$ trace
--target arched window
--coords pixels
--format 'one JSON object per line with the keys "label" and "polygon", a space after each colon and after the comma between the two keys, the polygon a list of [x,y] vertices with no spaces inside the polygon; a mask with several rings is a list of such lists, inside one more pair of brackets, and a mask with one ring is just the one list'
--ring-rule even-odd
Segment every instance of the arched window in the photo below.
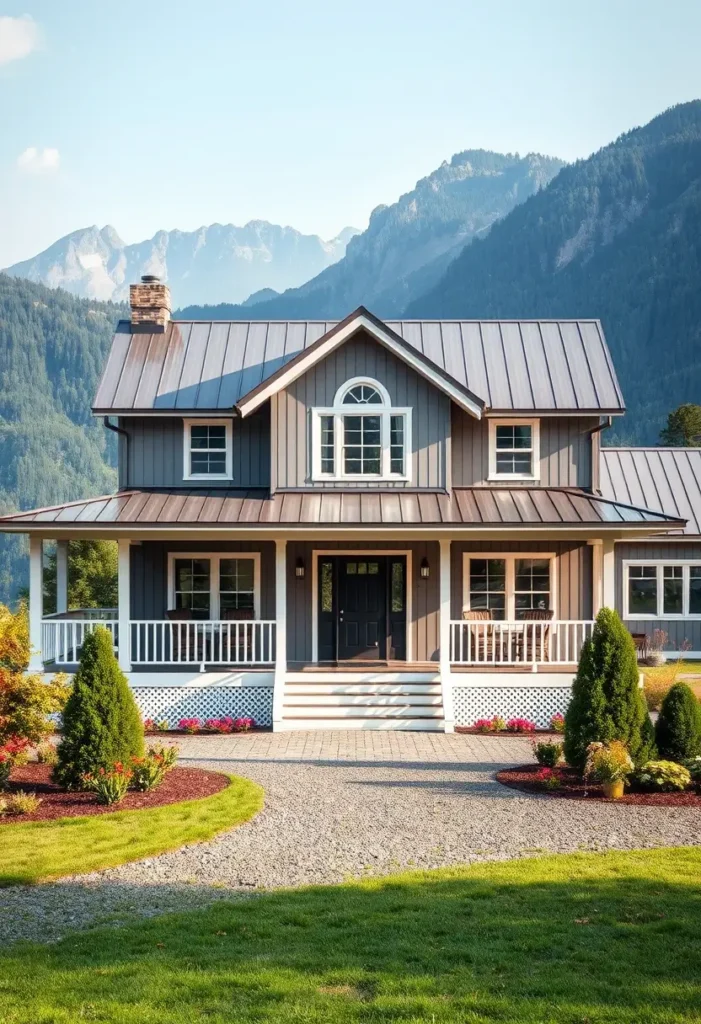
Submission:
{"label": "arched window", "polygon": [[408,480],[410,476],[410,409],[393,407],[387,389],[376,380],[361,378],[353,378],[342,385],[336,393],[332,408],[313,409],[313,478],[339,480]]}

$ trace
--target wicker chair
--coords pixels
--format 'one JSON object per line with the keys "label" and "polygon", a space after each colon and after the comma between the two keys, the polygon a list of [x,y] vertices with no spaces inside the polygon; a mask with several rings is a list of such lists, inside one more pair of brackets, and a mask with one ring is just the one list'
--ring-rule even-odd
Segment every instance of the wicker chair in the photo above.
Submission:
{"label": "wicker chair", "polygon": [[[470,659],[480,662],[488,663],[493,662],[495,634],[494,626],[489,627],[472,625],[465,628],[467,632],[468,651]],[[492,611],[488,609],[472,609],[463,611],[463,619],[468,622],[475,623],[491,622],[493,618]]]}
{"label": "wicker chair", "polygon": [[[550,625],[537,629],[525,628],[525,662],[548,661],[550,653]],[[545,622],[549,623],[553,620],[554,613],[552,609],[534,609],[523,612],[522,621],[529,623]]]}

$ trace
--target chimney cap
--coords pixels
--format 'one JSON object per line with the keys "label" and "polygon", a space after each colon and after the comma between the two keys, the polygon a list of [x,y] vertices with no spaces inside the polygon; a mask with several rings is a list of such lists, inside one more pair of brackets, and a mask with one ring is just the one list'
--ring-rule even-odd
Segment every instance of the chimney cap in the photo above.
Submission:
{"label": "chimney cap", "polygon": [[155,284],[160,283],[160,278],[155,275],[142,275],[141,278],[141,282],[145,284]]}

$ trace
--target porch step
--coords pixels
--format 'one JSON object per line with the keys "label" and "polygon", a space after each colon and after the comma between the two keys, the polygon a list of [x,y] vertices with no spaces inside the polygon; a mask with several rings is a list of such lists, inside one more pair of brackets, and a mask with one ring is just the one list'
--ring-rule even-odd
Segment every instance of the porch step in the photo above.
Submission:
{"label": "porch step", "polygon": [[355,729],[359,730],[396,731],[429,731],[444,732],[444,718],[327,718],[291,718],[286,715],[283,720],[275,725],[275,731],[332,730],[348,730]]}
{"label": "porch step", "polygon": [[434,695],[428,694],[385,694],[369,693],[347,694],[286,694],[283,707],[288,708],[303,706],[332,708],[349,706],[360,707],[430,706],[442,706],[442,697],[440,693]]}
{"label": "porch step", "polygon": [[391,718],[409,717],[420,718],[443,718],[443,708],[439,705],[411,705],[404,703],[396,705],[373,704],[329,705],[291,705],[285,702],[283,709],[283,719],[300,717],[332,719],[333,718],[378,718],[382,717]]}
{"label": "porch step", "polygon": [[285,688],[285,696],[289,696],[318,694],[319,695],[390,695],[413,694],[441,696],[441,684],[409,683],[375,684],[369,683],[337,683],[324,680],[319,682],[309,681],[302,683],[288,683]]}

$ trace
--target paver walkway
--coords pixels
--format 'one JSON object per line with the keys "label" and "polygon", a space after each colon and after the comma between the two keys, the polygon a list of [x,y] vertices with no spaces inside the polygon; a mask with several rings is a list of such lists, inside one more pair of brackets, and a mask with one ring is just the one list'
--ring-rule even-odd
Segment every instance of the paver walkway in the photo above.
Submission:
{"label": "paver walkway", "polygon": [[110,870],[29,889],[0,890],[0,941],[22,937],[51,939],[68,928],[198,906],[263,888],[334,882],[370,874],[386,874],[407,867],[434,867],[492,859],[517,858],[535,853],[701,844],[698,810],[580,802],[521,794],[495,783],[494,772],[501,765],[531,761],[530,741],[524,739],[424,733],[317,732],[225,737],[188,737],[178,740],[184,763],[246,776],[260,782],[266,790],[265,809],[251,821],[211,841]]}

